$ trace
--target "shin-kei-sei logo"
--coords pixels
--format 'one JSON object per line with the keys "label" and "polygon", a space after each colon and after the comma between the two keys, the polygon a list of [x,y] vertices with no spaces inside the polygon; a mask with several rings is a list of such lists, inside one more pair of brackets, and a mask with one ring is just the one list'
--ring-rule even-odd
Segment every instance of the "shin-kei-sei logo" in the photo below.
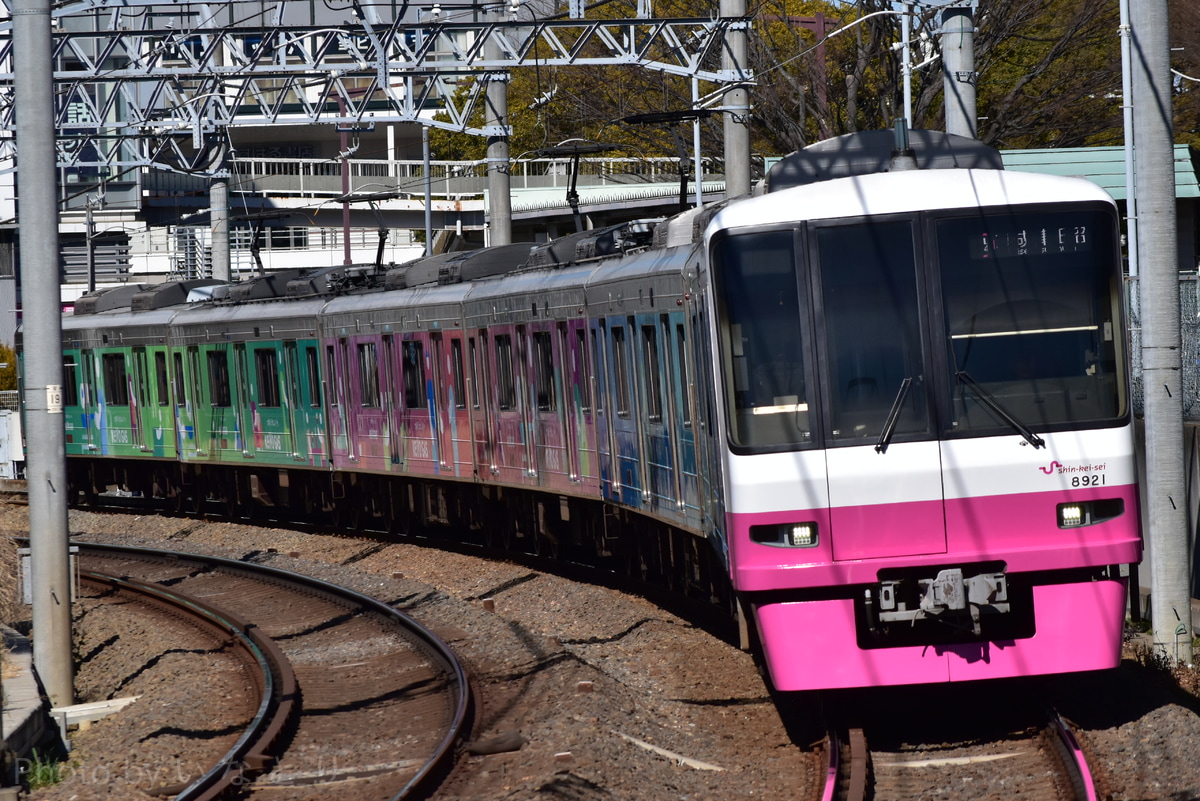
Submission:
{"label": "shin-kei-sei logo", "polygon": [[1056,469],[1060,469],[1064,466],[1055,460],[1050,463],[1050,466],[1040,467],[1039,468],[1044,474],[1049,475],[1053,474]]}

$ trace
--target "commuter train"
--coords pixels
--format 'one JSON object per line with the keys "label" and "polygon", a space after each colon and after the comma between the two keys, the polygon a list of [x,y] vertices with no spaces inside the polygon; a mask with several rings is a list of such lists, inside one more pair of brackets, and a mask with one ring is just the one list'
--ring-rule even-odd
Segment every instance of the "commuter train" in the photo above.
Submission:
{"label": "commuter train", "polygon": [[[63,323],[66,444],[73,503],[117,489],[197,512],[219,503],[231,515],[288,515],[377,531],[462,532],[490,545],[571,560],[602,560],[687,592],[729,600],[780,691],[946,682],[1109,668],[1119,661],[1128,569],[1141,555],[1117,214],[1111,198],[1087,181],[1003,170],[996,151],[956,137],[914,130],[906,142],[883,131],[828,140],[782,160],[754,194],[660,220],[632,222],[540,244],[525,243],[429,257],[401,266],[352,266],[274,274],[230,285],[167,284],[102,291],[85,296]],[[201,288],[211,299],[186,302]]]}

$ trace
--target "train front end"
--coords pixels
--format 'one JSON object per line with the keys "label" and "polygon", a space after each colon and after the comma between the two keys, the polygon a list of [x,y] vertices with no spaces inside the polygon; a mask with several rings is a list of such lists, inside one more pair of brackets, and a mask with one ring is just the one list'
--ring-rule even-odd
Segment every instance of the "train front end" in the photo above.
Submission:
{"label": "train front end", "polygon": [[752,614],[774,684],[782,691],[973,680],[1111,668],[1119,662],[1129,565],[1140,561],[1141,549],[1117,217],[1111,198],[1085,181],[991,170],[925,170],[844,178],[787,190],[729,206],[708,229],[709,265],[725,495],[725,524],[733,585]]}

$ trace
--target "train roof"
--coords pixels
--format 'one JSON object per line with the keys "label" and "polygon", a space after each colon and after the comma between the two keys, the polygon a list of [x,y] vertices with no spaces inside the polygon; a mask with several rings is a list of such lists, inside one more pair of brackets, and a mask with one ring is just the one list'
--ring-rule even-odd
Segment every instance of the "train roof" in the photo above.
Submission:
{"label": "train roof", "polygon": [[[767,192],[775,192],[796,186],[806,185],[841,178],[889,171],[897,151],[897,132],[889,130],[875,130],[848,134],[821,141],[786,156],[772,167],[766,176]],[[938,131],[915,129],[902,132],[916,169],[1004,169],[1003,160],[999,151],[972,138]]]}
{"label": "train roof", "polygon": [[1103,189],[1084,179],[1012,171],[965,169],[935,169],[869,174],[831,180],[816,184],[797,186],[729,205],[718,214],[708,228],[707,235],[720,228],[757,226],[809,220],[820,220],[923,211],[969,209],[985,206],[1040,204],[1087,200],[1112,204],[1112,199]]}

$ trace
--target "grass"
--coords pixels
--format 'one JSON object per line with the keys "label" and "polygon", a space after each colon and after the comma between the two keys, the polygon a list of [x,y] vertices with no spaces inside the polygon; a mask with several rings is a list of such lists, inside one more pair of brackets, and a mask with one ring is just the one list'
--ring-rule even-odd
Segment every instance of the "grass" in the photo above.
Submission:
{"label": "grass", "polygon": [[22,768],[24,780],[31,792],[57,784],[62,778],[63,762],[44,757],[34,748],[31,758],[25,762]]}

